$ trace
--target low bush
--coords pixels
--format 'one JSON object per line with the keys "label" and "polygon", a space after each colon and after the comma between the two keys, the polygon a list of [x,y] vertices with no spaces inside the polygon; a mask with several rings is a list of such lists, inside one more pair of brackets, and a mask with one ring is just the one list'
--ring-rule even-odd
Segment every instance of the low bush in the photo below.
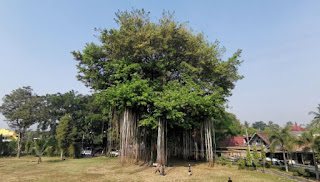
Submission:
{"label": "low bush", "polygon": [[306,172],[303,168],[299,168],[298,171],[299,175],[301,175],[301,176]]}
{"label": "low bush", "polygon": [[302,175],[305,177],[310,177],[310,173],[308,172],[306,172]]}
{"label": "low bush", "polygon": [[226,165],[227,163],[226,157],[222,154],[221,157],[221,161],[222,165]]}
{"label": "low bush", "polygon": [[272,167],[271,166],[270,163],[265,163],[265,167],[268,168]]}
{"label": "low bush", "polygon": [[244,169],[245,169],[245,162],[241,157],[238,162],[238,169],[241,169],[239,170]]}
{"label": "low bush", "polygon": [[299,173],[298,172],[294,172],[293,175],[294,176],[299,176]]}

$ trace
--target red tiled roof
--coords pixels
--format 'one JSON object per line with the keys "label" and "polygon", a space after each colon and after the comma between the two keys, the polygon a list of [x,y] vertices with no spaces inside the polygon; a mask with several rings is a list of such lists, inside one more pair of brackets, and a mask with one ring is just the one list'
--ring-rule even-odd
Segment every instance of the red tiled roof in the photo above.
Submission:
{"label": "red tiled roof", "polygon": [[297,125],[294,125],[291,129],[291,131],[305,131],[307,130],[301,127],[296,124]]}
{"label": "red tiled roof", "polygon": [[247,137],[243,136],[234,136],[236,137],[231,137],[230,139],[230,137],[220,142],[220,146],[222,147],[231,146],[244,146],[245,144],[245,138]]}

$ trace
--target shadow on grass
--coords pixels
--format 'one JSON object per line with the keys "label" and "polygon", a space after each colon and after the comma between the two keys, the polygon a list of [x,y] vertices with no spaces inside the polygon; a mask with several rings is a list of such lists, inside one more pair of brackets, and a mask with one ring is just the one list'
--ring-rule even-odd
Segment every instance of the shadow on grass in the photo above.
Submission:
{"label": "shadow on grass", "polygon": [[55,163],[64,162],[66,160],[57,159],[55,160],[49,160],[45,162],[51,163]]}

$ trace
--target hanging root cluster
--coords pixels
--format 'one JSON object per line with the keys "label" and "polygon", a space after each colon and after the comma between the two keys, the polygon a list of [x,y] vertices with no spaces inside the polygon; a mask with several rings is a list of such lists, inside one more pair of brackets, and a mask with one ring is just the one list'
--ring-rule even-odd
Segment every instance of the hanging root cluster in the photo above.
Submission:
{"label": "hanging root cluster", "polygon": [[214,164],[216,146],[215,141],[215,134],[212,122],[207,119],[201,124],[199,128],[189,129],[185,129],[180,127],[174,128],[168,128],[168,121],[159,117],[157,130],[151,128],[139,126],[139,117],[131,108],[126,108],[119,118],[120,130],[119,129],[120,137],[120,141],[119,145],[120,149],[120,159],[121,163],[132,162],[138,163],[140,160],[151,165],[155,162],[162,165],[167,165],[169,160],[174,158],[179,159],[190,160],[188,159],[207,161],[212,168]]}

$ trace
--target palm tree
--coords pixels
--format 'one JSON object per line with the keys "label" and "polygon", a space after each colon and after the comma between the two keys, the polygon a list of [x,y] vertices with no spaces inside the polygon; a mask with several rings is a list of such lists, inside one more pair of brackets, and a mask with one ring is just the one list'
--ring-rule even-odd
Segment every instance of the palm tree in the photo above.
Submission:
{"label": "palm tree", "polygon": [[278,149],[282,150],[285,166],[286,172],[288,172],[288,167],[286,158],[285,153],[293,149],[292,145],[293,147],[294,140],[289,131],[289,127],[286,127],[286,128],[279,130],[274,130],[271,132],[270,139],[271,144],[270,145],[270,149],[274,151],[276,148],[281,147]]}
{"label": "palm tree", "polygon": [[34,145],[35,145],[34,149],[39,158],[38,159],[38,164],[41,163],[42,163],[41,157],[46,150],[48,145],[48,140],[47,140],[42,136],[39,137],[41,138],[34,140]]}
{"label": "palm tree", "polygon": [[314,126],[319,126],[320,120],[320,104],[318,104],[317,110],[319,111],[317,112],[313,111],[309,112],[309,115],[314,115],[314,118],[311,122],[311,126],[316,127]]}
{"label": "palm tree", "polygon": [[312,152],[314,165],[315,169],[316,175],[317,180],[319,180],[319,175],[318,166],[315,155],[316,154],[314,153],[319,151],[320,137],[318,136],[315,137],[314,132],[314,130],[309,130],[309,131],[302,134],[297,141],[297,143],[299,146],[303,146],[303,150],[307,152],[310,151]]}

